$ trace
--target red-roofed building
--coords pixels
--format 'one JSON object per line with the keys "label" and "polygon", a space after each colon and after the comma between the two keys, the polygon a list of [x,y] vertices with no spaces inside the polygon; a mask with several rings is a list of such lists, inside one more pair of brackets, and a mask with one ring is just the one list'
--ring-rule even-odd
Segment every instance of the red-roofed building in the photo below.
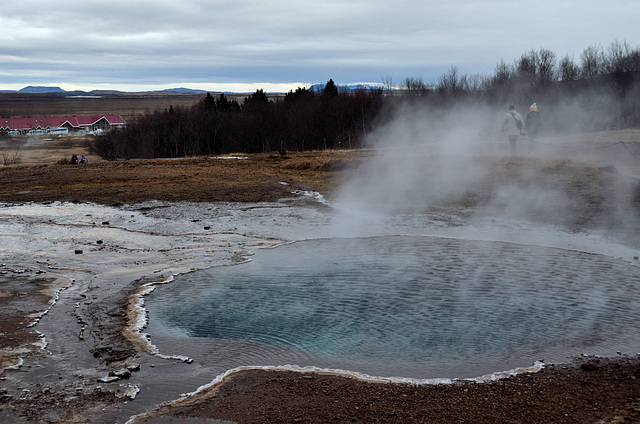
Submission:
{"label": "red-roofed building", "polygon": [[37,134],[60,133],[66,128],[68,132],[79,132],[94,133],[107,131],[119,127],[123,127],[127,124],[122,117],[118,115],[102,116],[75,116],[24,118],[0,118],[0,131],[5,132],[10,132],[16,134]]}

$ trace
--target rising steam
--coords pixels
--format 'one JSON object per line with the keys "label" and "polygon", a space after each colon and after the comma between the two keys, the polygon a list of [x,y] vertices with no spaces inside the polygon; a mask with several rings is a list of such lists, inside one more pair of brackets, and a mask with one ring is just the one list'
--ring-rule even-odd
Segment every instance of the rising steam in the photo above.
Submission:
{"label": "rising steam", "polygon": [[[507,110],[480,104],[458,105],[447,110],[404,103],[393,110],[387,123],[368,135],[367,144],[372,150],[372,157],[352,172],[344,182],[336,198],[337,207],[356,220],[373,214],[424,213],[440,208],[464,209],[479,217],[493,216],[571,226],[586,225],[582,221],[586,208],[599,207],[602,211],[600,219],[620,228],[629,228],[630,222],[638,222],[635,213],[627,213],[629,193],[613,193],[602,199],[572,198],[564,192],[566,186],[585,184],[592,178],[601,178],[600,184],[609,181],[609,175],[583,175],[571,169],[571,161],[555,163],[562,159],[570,158],[576,152],[558,149],[539,149],[533,154],[529,154],[529,141],[525,136],[518,141],[516,158],[509,157],[509,144],[505,135],[500,132],[501,121]],[[569,103],[555,108],[572,114],[573,119],[560,129],[552,116],[545,116],[549,123],[546,135],[574,133],[580,129],[582,120],[589,119]],[[564,167],[557,178],[551,175],[557,166]],[[526,115],[528,108],[520,114]]]}

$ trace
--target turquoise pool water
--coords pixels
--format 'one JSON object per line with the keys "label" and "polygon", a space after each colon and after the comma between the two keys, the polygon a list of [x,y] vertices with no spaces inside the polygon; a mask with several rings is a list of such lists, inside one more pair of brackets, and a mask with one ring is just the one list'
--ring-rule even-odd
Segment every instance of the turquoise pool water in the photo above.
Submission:
{"label": "turquoise pool water", "polygon": [[461,364],[495,363],[497,357],[505,368],[530,365],[533,360],[551,357],[555,359],[582,353],[606,354],[625,349],[640,351],[640,268],[611,257],[558,249],[502,243],[415,236],[394,236],[347,239],[315,240],[295,243],[257,252],[251,262],[235,266],[218,267],[178,277],[174,283],[160,287],[146,299],[150,320],[155,323],[154,331],[178,340],[191,338],[249,342],[248,348],[260,350],[260,346],[285,348],[321,359],[324,366],[359,368],[370,372],[398,369],[406,376],[423,378],[422,370]]}

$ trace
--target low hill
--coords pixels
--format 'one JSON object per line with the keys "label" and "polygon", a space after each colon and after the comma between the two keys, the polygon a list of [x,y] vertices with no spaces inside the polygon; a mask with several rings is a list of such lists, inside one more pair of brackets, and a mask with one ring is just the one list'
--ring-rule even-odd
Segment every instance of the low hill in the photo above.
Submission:
{"label": "low hill", "polygon": [[63,93],[66,91],[59,87],[41,86],[28,86],[23,88],[18,92],[25,93]]}

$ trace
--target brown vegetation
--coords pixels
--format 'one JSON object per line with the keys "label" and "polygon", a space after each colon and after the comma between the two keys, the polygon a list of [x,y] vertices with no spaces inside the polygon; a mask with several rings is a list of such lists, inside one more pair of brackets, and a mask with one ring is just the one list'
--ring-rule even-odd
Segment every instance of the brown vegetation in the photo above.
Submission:
{"label": "brown vegetation", "polygon": [[74,96],[67,93],[51,93],[45,94],[23,93],[0,93],[0,118],[22,117],[84,115],[120,115],[128,122],[133,120],[147,113],[168,109],[172,106],[177,107],[190,106],[199,101],[203,96],[199,94],[179,94],[157,93],[152,94],[122,93],[113,93],[97,94],[90,96]]}
{"label": "brown vegetation", "polygon": [[358,161],[368,155],[368,151],[336,151],[297,153],[284,156],[268,154],[238,155],[172,159],[139,160],[108,162],[90,159],[88,164],[67,165],[65,158],[70,155],[70,149],[65,156],[47,164],[0,167],[0,201],[20,202],[27,201],[87,201],[113,205],[153,200],[202,202],[207,201],[270,201],[292,196],[292,191],[298,189],[308,190],[331,191],[339,177],[335,171],[343,167],[347,163]]}

